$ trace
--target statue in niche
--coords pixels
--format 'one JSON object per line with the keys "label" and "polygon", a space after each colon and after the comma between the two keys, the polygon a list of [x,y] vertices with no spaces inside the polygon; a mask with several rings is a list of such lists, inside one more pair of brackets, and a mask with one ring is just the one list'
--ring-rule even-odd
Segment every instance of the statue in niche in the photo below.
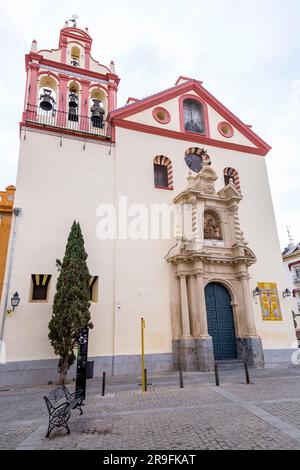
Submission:
{"label": "statue in niche", "polygon": [[204,216],[204,239],[209,240],[222,240],[221,229],[220,224],[220,220],[217,215],[210,212],[206,212]]}

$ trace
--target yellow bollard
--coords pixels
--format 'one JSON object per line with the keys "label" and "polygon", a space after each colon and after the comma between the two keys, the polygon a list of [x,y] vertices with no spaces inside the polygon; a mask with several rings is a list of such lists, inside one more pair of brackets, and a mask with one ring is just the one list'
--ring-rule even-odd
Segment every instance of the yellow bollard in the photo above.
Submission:
{"label": "yellow bollard", "polygon": [[144,337],[145,321],[142,317],[141,319],[141,338],[142,356],[142,392],[145,392],[145,362],[144,345]]}

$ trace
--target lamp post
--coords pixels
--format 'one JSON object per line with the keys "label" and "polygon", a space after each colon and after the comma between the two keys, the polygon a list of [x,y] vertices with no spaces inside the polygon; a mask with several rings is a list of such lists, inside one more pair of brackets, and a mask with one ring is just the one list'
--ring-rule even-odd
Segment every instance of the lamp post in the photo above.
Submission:
{"label": "lamp post", "polygon": [[18,292],[15,292],[12,298],[11,299],[11,304],[13,308],[13,310],[14,312],[16,307],[17,308],[20,302],[20,298]]}
{"label": "lamp post", "polygon": [[287,287],[282,293],[283,298],[290,297],[291,295],[291,293],[289,289]]}
{"label": "lamp post", "polygon": [[253,291],[253,297],[255,298],[261,295],[261,291],[257,286]]}

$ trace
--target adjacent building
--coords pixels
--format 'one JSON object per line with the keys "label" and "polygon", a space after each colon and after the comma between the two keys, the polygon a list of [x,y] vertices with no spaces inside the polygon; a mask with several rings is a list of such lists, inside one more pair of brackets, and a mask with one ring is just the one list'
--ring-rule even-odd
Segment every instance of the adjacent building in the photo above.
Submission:
{"label": "adjacent building", "polygon": [[288,282],[288,288],[292,295],[293,308],[293,312],[292,312],[295,323],[296,332],[298,341],[300,341],[300,244],[290,243],[288,247],[283,251],[282,256],[286,271]]}
{"label": "adjacent building", "polygon": [[12,184],[6,188],[6,191],[0,191],[0,299],[2,294],[3,288],[5,269],[6,265],[8,249],[9,239],[11,228],[12,215],[13,213],[14,197],[16,188]]}

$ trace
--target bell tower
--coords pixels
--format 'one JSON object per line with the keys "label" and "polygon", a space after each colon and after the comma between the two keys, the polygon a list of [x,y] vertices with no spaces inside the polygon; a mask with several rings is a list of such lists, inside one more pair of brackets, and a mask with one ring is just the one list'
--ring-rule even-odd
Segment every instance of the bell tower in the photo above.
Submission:
{"label": "bell tower", "polygon": [[77,28],[77,18],[74,14],[73,19],[66,22],[60,33],[58,49],[44,50],[38,51],[36,40],[33,40],[30,52],[26,56],[26,66],[27,80],[24,110],[21,124],[21,128],[33,128],[50,132],[58,132],[62,135],[73,135],[77,138],[83,138],[109,140],[113,138],[111,130],[106,121],[107,115],[117,107],[117,91],[119,79],[115,72],[114,61],[107,67],[94,60],[91,55],[92,41],[87,28],[83,30]]}

